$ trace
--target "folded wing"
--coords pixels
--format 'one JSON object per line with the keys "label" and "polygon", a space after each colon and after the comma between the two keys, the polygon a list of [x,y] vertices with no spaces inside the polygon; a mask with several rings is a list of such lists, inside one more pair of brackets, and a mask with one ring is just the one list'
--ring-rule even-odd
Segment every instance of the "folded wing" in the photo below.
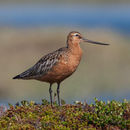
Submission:
{"label": "folded wing", "polygon": [[58,63],[59,59],[59,58],[62,54],[62,52],[63,48],[60,49],[54,52],[47,55],[46,55],[39,60],[35,65],[24,72],[14,77],[13,79],[30,79],[37,78],[44,75],[49,71],[51,70],[54,65]]}

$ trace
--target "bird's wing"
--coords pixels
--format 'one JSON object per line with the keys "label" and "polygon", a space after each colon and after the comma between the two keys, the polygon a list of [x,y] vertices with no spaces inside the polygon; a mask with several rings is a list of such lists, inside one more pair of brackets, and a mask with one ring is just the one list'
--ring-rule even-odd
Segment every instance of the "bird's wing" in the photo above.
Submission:
{"label": "bird's wing", "polygon": [[59,51],[55,51],[54,53],[49,53],[51,54],[46,55],[42,58],[33,66],[33,67],[34,72],[35,70],[34,75],[42,75],[46,74],[49,70],[51,70],[54,65],[59,61],[59,57],[60,55]]}
{"label": "bird's wing", "polygon": [[19,79],[26,79],[37,78],[44,75],[50,70],[51,70],[53,66],[57,63],[58,63],[59,59],[62,54],[63,50],[62,52],[63,48],[60,49],[52,53],[48,54],[43,57],[32,67],[19,75],[15,77],[14,78],[14,79],[18,78]]}

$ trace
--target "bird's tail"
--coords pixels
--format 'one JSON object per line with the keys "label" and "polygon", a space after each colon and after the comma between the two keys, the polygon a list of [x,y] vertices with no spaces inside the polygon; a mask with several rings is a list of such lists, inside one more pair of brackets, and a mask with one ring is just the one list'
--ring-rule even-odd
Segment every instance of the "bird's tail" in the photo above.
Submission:
{"label": "bird's tail", "polygon": [[22,76],[18,75],[14,77],[12,78],[14,79],[21,79],[21,77]]}
{"label": "bird's tail", "polygon": [[12,78],[15,79],[31,79],[33,75],[32,76],[33,72],[32,74],[32,68],[31,68],[26,71]]}

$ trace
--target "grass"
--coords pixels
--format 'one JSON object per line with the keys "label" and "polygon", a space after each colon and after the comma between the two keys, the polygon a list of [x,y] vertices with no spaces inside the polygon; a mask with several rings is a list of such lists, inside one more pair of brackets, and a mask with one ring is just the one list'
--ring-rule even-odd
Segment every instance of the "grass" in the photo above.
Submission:
{"label": "grass", "polygon": [[[37,104],[33,102],[24,101],[14,106],[10,105],[10,107],[5,113],[1,106],[0,115],[0,129],[73,129],[115,129],[129,129],[130,116],[129,111],[130,111],[130,107],[129,103],[123,102],[112,101],[107,103],[100,101],[95,100],[95,104],[90,105],[86,104],[78,103],[71,105],[66,104],[60,107],[55,104],[52,109],[49,104],[46,100],[43,100],[43,104]],[[81,96],[78,92],[82,93],[82,97],[86,97],[87,98],[94,95],[98,93],[102,94],[106,92],[110,93],[119,97],[122,97],[122,93],[129,92],[130,79],[129,81],[130,73],[130,54],[129,56],[130,48],[130,39],[123,36],[115,32],[110,32],[106,30],[92,30],[88,30],[75,29],[82,33],[83,33],[84,37],[87,37],[93,40],[106,42],[112,44],[108,47],[95,46],[84,44],[81,45],[84,51],[84,55],[81,63],[73,78],[64,83],[61,91],[63,91],[66,99]],[[52,29],[45,28],[35,29],[16,29],[1,29],[0,34],[0,53],[1,65],[0,70],[1,74],[0,83],[0,99],[4,98],[10,99],[14,101],[21,100],[21,98],[29,99],[28,94],[32,98],[38,99],[44,95],[46,97],[48,94],[48,87],[35,87],[38,86],[47,86],[46,84],[40,83],[39,84],[32,81],[16,81],[12,80],[12,77],[19,73],[23,71],[32,65],[38,60],[45,54],[55,50],[65,45],[66,40],[66,36],[71,29],[56,29],[58,28]],[[68,88],[63,86],[72,86]],[[74,88],[76,89],[75,93],[73,92]],[[81,83],[82,81],[82,85],[80,88]]]}
{"label": "grass", "polygon": [[1,112],[0,123],[0,129],[10,129],[14,130],[17,129],[21,130],[28,129],[34,130],[33,129],[63,129],[67,130],[72,129],[83,129],[94,130],[99,129],[110,130],[119,129],[117,130],[124,129],[130,129],[130,105],[126,100],[122,102],[114,101],[109,101],[106,103],[95,98],[95,103],[91,104],[84,103],[80,102],[76,102],[75,104],[64,104],[64,101],[62,101],[63,106],[58,106],[55,102],[53,107],[51,107],[50,103],[46,100],[42,100],[42,104],[36,104],[36,103],[32,101],[28,102],[29,101],[23,101],[14,105],[9,104],[9,109],[5,111]]}

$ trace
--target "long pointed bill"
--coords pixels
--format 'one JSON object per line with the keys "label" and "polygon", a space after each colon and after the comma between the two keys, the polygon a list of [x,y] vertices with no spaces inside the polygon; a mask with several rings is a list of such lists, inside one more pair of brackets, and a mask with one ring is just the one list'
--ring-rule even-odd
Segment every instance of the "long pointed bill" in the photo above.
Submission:
{"label": "long pointed bill", "polygon": [[86,42],[94,44],[104,45],[108,45],[110,44],[104,43],[93,41],[86,39],[82,38],[83,41]]}

